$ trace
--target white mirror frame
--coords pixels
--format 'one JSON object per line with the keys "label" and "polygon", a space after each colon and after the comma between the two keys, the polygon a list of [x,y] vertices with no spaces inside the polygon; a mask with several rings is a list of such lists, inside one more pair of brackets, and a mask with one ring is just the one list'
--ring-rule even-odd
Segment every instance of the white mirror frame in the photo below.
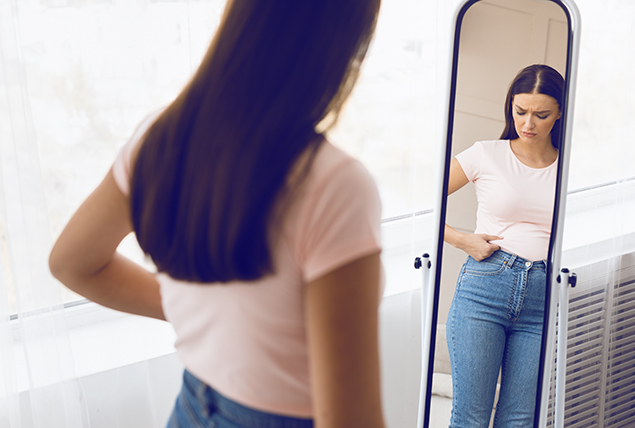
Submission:
{"label": "white mirror frame", "polygon": [[[562,247],[564,228],[564,216],[566,205],[573,124],[579,53],[581,18],[579,11],[573,0],[558,0],[565,12],[569,21],[569,39],[567,55],[565,102],[566,114],[564,125],[564,134],[557,185],[556,200],[552,225],[552,245],[550,251],[550,285],[546,302],[545,319],[543,329],[543,341],[541,349],[541,360],[542,378],[539,384],[539,403],[534,425],[541,428],[546,427],[547,423],[550,384],[554,358],[554,349],[556,329],[556,317],[559,300],[559,288],[557,280],[561,267]],[[558,428],[564,428],[564,413],[556,414],[554,426]],[[561,401],[560,406],[556,403],[556,407],[564,408],[564,391],[556,391],[556,402]]]}

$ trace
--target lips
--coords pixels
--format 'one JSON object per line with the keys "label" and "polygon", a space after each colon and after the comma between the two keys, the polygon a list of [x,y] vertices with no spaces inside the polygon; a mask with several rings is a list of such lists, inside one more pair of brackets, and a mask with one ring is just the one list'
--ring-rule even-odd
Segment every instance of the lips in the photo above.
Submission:
{"label": "lips", "polygon": [[531,138],[537,135],[535,133],[527,132],[522,132],[522,134],[526,137]]}

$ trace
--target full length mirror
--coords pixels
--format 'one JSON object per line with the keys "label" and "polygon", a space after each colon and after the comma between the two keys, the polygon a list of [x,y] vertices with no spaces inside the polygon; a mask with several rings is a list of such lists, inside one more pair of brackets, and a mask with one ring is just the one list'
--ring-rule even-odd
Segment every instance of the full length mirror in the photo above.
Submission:
{"label": "full length mirror", "polygon": [[437,254],[442,261],[435,280],[437,306],[428,372],[429,384],[424,426],[435,427],[530,426],[534,425],[545,302],[549,281],[548,254],[553,245],[551,237],[557,189],[563,169],[560,155],[567,95],[564,80],[567,73],[571,26],[566,10],[560,2],[543,0],[483,0],[464,2],[457,12],[450,96],[444,194],[452,194],[442,203],[440,228],[446,242]]}

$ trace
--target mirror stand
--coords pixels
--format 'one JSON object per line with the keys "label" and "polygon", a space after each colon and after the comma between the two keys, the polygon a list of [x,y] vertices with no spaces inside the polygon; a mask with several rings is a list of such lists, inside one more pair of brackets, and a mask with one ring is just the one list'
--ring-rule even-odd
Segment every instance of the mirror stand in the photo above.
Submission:
{"label": "mirror stand", "polygon": [[[563,215],[565,207],[574,95],[579,45],[579,13],[572,0],[464,0],[457,8],[454,19],[453,42],[447,103],[446,137],[441,155],[443,162],[436,216],[436,247],[429,253],[433,256],[417,258],[415,267],[422,270],[422,362],[418,427],[431,427],[431,397],[434,391],[433,377],[437,344],[444,346],[444,342],[437,341],[437,330],[445,335],[445,324],[460,265],[466,255],[453,247],[444,247],[445,222],[460,232],[473,234],[477,199],[469,189],[459,191],[448,204],[450,164],[453,157],[480,141],[494,140],[504,127],[505,97],[509,83],[517,72],[532,64],[545,64],[558,71],[565,81],[563,99],[559,104],[560,110],[559,147],[555,188],[552,217],[547,254],[539,259],[545,259],[545,307],[540,350],[540,368],[536,376],[537,388],[534,425],[541,428],[548,426],[547,414],[555,339],[555,320],[558,302],[564,302],[565,297],[558,299],[558,286],[552,272],[559,272],[562,247]],[[563,394],[558,393],[558,416],[554,424],[560,428],[563,418]],[[564,346],[567,340],[557,341]]]}

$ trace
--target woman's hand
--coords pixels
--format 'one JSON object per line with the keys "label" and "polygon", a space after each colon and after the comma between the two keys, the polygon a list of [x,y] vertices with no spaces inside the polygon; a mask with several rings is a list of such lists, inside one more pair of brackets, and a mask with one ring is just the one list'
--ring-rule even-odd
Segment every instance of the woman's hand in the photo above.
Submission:
{"label": "woman's hand", "polygon": [[500,249],[500,245],[490,242],[503,239],[503,237],[485,234],[473,234],[460,232],[446,225],[445,228],[444,240],[455,247],[464,251],[478,262],[490,256],[496,251]]}
{"label": "woman's hand", "polygon": [[490,241],[493,241],[503,239],[502,237],[484,234],[464,234],[463,238],[460,241],[458,248],[464,251],[477,261],[483,260],[489,257],[496,251],[500,249],[500,246]]}

